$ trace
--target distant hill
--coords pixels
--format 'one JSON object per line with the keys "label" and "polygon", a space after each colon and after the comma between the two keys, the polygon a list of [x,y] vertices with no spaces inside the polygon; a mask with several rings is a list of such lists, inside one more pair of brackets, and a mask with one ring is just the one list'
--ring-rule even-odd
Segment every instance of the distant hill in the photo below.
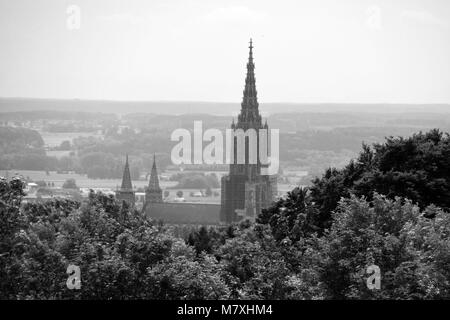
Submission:
{"label": "distant hill", "polygon": [[[149,113],[174,115],[198,113],[229,116],[238,114],[240,108],[240,103],[205,102],[199,101],[119,101],[97,100],[81,100],[75,99],[71,100],[53,99],[13,98],[0,98],[0,112],[53,110],[79,112],[96,112],[122,114],[137,113]],[[407,113],[411,112],[420,113],[450,113],[450,104],[357,104],[351,103],[347,104],[335,103],[268,103],[260,102],[260,110],[264,114],[307,112],[316,112],[320,113],[327,112],[398,113]]]}

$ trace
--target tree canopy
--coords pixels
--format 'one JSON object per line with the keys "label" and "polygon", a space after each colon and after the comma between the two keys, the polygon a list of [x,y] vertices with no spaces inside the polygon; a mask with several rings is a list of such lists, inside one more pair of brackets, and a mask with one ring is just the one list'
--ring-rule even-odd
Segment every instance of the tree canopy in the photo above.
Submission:
{"label": "tree canopy", "polygon": [[[446,159],[449,137],[437,131],[406,138],[388,138],[385,144],[365,147],[358,158],[342,170],[330,169],[308,189],[296,188],[259,215],[254,223],[247,220],[230,226],[194,228],[180,238],[172,227],[152,221],[136,210],[110,196],[91,193],[88,199],[82,202],[54,198],[45,202],[23,203],[24,183],[18,178],[0,180],[0,299],[446,299],[450,298],[450,218],[447,200],[443,196],[447,187],[449,164]],[[81,274],[81,288],[72,290],[66,286],[68,265],[79,266]],[[368,286],[368,266],[377,266],[381,273],[381,288],[374,290]]]}

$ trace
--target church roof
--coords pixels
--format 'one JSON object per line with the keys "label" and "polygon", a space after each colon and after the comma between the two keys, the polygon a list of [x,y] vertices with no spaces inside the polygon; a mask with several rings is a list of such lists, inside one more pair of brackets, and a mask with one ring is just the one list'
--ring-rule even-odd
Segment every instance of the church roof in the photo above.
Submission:
{"label": "church roof", "polygon": [[146,215],[151,218],[157,220],[162,220],[166,223],[173,224],[193,224],[216,225],[220,224],[220,204],[210,204],[202,203],[204,204],[190,203],[151,203],[145,210]]}

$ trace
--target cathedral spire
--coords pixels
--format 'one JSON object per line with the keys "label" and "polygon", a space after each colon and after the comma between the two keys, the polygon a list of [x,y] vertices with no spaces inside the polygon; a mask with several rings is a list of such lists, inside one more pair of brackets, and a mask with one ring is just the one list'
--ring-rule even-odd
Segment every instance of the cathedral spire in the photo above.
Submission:
{"label": "cathedral spire", "polygon": [[148,186],[150,190],[161,190],[160,185],[159,187],[159,182],[156,164],[156,162],[155,153],[153,156],[153,164],[152,168],[149,182],[149,186]]}
{"label": "cathedral spire", "polygon": [[126,161],[124,169],[121,187],[122,192],[123,191],[128,191],[133,189],[132,186],[130,171],[129,167],[128,154],[126,156]]}
{"label": "cathedral spire", "polygon": [[259,128],[261,125],[261,117],[259,114],[258,106],[256,85],[254,69],[255,69],[255,65],[253,61],[253,44],[252,39],[250,39],[249,46],[249,55],[247,65],[247,72],[245,81],[245,85],[243,93],[243,99],[241,105],[241,111],[238,117],[238,127],[255,127]]}

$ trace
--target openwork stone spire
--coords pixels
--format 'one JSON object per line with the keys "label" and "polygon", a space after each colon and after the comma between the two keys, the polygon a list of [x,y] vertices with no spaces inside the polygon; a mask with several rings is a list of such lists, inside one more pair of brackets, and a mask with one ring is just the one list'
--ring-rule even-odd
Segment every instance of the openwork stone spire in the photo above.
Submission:
{"label": "openwork stone spire", "polygon": [[132,185],[130,171],[129,167],[128,154],[126,156],[126,161],[124,169],[121,187],[121,191],[131,191],[133,190]]}
{"label": "openwork stone spire", "polygon": [[247,73],[245,81],[245,87],[243,93],[243,100],[241,104],[241,111],[238,117],[238,128],[247,128],[251,127],[256,128],[261,128],[261,117],[259,113],[258,106],[256,84],[254,71],[255,67],[253,60],[253,48],[252,39],[250,39],[249,56],[247,66]]}

